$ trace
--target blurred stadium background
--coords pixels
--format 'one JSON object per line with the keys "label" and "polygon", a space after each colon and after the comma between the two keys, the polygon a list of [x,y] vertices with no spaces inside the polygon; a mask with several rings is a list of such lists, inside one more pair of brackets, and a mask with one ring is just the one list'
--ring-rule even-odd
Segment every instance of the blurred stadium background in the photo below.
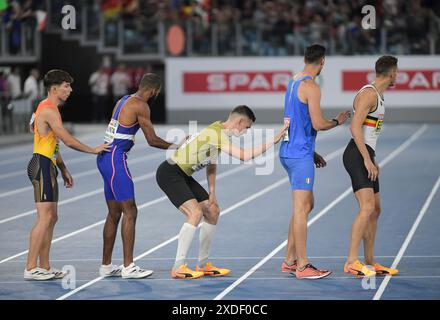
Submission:
{"label": "blurred stadium background", "polygon": [[[121,0],[82,1],[46,0],[0,0],[1,27],[0,32],[0,132],[2,136],[12,135],[16,139],[27,130],[26,122],[35,105],[44,95],[40,82],[44,73],[53,68],[65,69],[74,77],[73,92],[62,112],[65,123],[79,124],[106,123],[116,99],[128,92],[133,92],[140,76],[145,72],[157,72],[164,80],[163,92],[151,107],[153,123],[165,124],[187,123],[190,119],[205,122],[224,117],[225,111],[238,104],[246,104],[256,109],[257,121],[261,123],[275,123],[282,118],[285,89],[289,76],[301,69],[303,49],[309,44],[320,43],[327,47],[327,61],[319,81],[322,88],[322,105],[326,113],[334,114],[337,110],[350,108],[355,92],[368,81],[378,56],[382,54],[398,55],[400,71],[396,88],[386,93],[387,122],[440,122],[440,2],[433,0],[383,0],[379,1],[313,0],[288,1],[284,0],[263,1],[259,0]],[[362,20],[365,15],[362,11],[364,5],[374,5],[377,29],[363,29]],[[63,19],[75,27],[75,29],[63,29]]]}

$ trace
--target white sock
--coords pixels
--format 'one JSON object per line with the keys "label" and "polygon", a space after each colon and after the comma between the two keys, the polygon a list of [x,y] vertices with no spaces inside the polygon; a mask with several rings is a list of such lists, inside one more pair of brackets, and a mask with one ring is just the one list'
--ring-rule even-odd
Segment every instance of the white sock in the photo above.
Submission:
{"label": "white sock", "polygon": [[202,267],[205,265],[209,257],[211,248],[212,241],[214,237],[217,227],[217,225],[210,224],[205,221],[201,225],[199,239],[199,266]]}
{"label": "white sock", "polygon": [[196,227],[188,223],[184,223],[179,233],[178,244],[175,262],[174,267],[174,269],[176,269],[185,263],[186,256],[193,239],[196,229]]}

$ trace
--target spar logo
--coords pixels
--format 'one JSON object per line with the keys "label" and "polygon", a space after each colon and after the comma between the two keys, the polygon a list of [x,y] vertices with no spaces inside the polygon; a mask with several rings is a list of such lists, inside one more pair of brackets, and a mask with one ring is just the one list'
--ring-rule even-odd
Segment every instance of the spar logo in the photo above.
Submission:
{"label": "spar logo", "polygon": [[183,93],[190,93],[250,93],[255,92],[272,93],[284,92],[287,88],[288,83],[292,76],[292,72],[287,70],[282,70],[278,71],[253,71],[209,72],[183,72]]}
{"label": "spar logo", "polygon": [[[396,79],[396,86],[391,90],[402,91],[440,91],[440,69],[425,69],[423,70],[399,70]],[[342,87],[343,91],[357,91],[364,85],[373,81],[375,77],[375,72],[369,71],[342,71]]]}

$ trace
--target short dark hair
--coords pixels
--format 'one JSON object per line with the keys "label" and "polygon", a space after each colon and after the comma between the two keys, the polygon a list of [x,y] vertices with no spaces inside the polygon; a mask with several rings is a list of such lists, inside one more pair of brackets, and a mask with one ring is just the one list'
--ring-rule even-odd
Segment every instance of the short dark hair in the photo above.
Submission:
{"label": "short dark hair", "polygon": [[49,92],[52,86],[59,85],[60,85],[64,82],[71,84],[74,81],[70,74],[65,71],[56,69],[48,71],[45,75],[43,81],[47,92]]}
{"label": "short dark hair", "polygon": [[383,56],[382,56],[376,61],[375,66],[376,75],[379,76],[383,75],[387,75],[391,69],[397,67],[398,58],[389,55],[385,55]]}
{"label": "short dark hair", "polygon": [[319,62],[325,55],[326,49],[324,46],[317,44],[313,44],[313,45],[306,47],[304,55],[305,63],[310,64],[315,64]]}
{"label": "short dark hair", "polygon": [[143,90],[150,89],[158,89],[161,87],[162,83],[161,79],[157,74],[153,73],[147,73],[143,75],[139,83],[139,89]]}
{"label": "short dark hair", "polygon": [[237,106],[232,110],[230,114],[237,114],[246,116],[249,119],[253,122],[255,122],[256,118],[254,112],[248,106],[244,105],[240,105],[238,106]]}

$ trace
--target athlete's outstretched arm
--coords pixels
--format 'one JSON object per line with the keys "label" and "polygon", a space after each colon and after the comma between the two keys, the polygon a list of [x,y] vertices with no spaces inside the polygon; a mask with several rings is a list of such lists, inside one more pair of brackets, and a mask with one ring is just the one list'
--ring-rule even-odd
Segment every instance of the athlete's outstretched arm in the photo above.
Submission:
{"label": "athlete's outstretched arm", "polygon": [[344,123],[348,118],[351,112],[347,111],[340,113],[335,119],[338,121],[329,120],[324,117],[320,106],[321,94],[320,88],[315,82],[311,81],[305,81],[300,84],[300,89],[304,90],[308,105],[313,127],[316,131],[328,130],[333,128]]}
{"label": "athlete's outstretched arm", "polygon": [[378,174],[378,171],[375,165],[372,161],[369,154],[364,140],[362,127],[365,120],[369,112],[376,107],[376,93],[371,90],[362,90],[355,99],[354,106],[356,112],[355,112],[350,126],[350,130],[357,147],[361,154],[364,160],[364,164],[368,172],[368,176],[371,180],[375,181]]}
{"label": "athlete's outstretched arm", "polygon": [[150,146],[162,149],[167,149],[171,148],[173,149],[177,149],[177,145],[170,143],[157,136],[154,129],[153,125],[150,119],[150,111],[148,107],[146,108],[143,106],[137,109],[137,116],[138,122],[142,130],[147,141]]}
{"label": "athlete's outstretched arm", "polygon": [[61,139],[65,145],[75,150],[87,153],[98,154],[105,151],[109,151],[110,146],[107,144],[103,144],[96,147],[92,148],[82,143],[70,134],[63,126],[60,114],[57,111],[47,108],[42,111],[41,116],[44,116],[43,120],[48,124],[57,137]]}
{"label": "athlete's outstretched arm", "polygon": [[231,156],[239,159],[243,161],[247,161],[252,159],[260,155],[275,144],[279,142],[283,136],[285,132],[288,127],[288,123],[285,122],[283,127],[274,138],[274,139],[268,142],[259,145],[253,148],[245,149],[236,146],[231,143],[222,145],[221,150],[225,152]]}
{"label": "athlete's outstretched arm", "polygon": [[64,162],[61,156],[61,154],[59,151],[56,161],[57,167],[60,169],[62,177],[64,181],[64,186],[66,186],[66,188],[70,188],[73,187],[74,184],[73,179]]}

